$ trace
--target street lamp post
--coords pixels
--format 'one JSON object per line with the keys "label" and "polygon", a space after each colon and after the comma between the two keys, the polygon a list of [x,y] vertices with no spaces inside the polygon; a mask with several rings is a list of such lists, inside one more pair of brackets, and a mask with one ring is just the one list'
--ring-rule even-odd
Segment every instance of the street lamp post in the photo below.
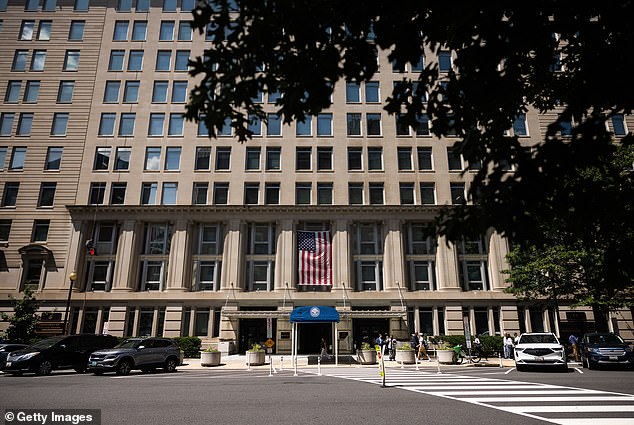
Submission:
{"label": "street lamp post", "polygon": [[69,276],[69,288],[66,306],[65,313],[63,328],[64,335],[68,333],[67,327],[68,323],[68,319],[70,311],[70,304],[72,293],[73,285],[77,278],[77,273],[74,271],[72,271]]}

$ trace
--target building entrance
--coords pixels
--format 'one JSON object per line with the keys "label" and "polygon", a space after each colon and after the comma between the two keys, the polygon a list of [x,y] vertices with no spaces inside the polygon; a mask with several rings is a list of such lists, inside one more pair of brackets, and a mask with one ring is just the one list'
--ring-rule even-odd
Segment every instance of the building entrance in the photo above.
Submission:
{"label": "building entrance", "polygon": [[353,319],[353,332],[355,348],[360,350],[362,342],[374,342],[379,334],[385,335],[389,333],[389,319],[376,318],[366,319],[358,318],[360,319]]}
{"label": "building entrance", "polygon": [[[326,342],[328,348],[332,343],[333,323],[298,323],[298,334],[299,338],[298,343],[298,354],[319,354],[321,349],[320,344],[322,337]],[[331,349],[328,353],[332,354]]]}
{"label": "building entrance", "polygon": [[[238,349],[239,353],[244,353],[253,346],[253,344],[258,343],[264,347],[264,343],[267,339],[267,319],[263,318],[263,319],[240,319],[239,340],[239,344]],[[273,340],[275,340],[276,330],[276,320],[272,319],[272,332]]]}

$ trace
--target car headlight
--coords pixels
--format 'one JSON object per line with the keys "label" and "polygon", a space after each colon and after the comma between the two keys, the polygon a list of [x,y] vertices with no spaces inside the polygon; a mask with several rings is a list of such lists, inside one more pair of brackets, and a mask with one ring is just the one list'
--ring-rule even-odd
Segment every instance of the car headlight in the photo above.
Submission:
{"label": "car headlight", "polygon": [[590,347],[589,349],[588,347],[588,352],[590,353],[599,354],[600,352],[598,348]]}
{"label": "car headlight", "polygon": [[515,352],[516,352],[520,353],[524,351],[524,349],[522,348],[515,348]]}
{"label": "car headlight", "polygon": [[28,353],[23,355],[19,355],[14,357],[11,357],[11,361],[24,361],[32,358],[40,354],[40,352],[31,352],[33,353]]}
{"label": "car headlight", "polygon": [[104,358],[105,361],[109,360],[113,360],[117,358],[119,356],[115,354],[110,354],[112,355],[106,355]]}
{"label": "car headlight", "polygon": [[630,353],[634,351],[632,348],[633,347],[629,347],[629,346],[625,348],[625,352]]}

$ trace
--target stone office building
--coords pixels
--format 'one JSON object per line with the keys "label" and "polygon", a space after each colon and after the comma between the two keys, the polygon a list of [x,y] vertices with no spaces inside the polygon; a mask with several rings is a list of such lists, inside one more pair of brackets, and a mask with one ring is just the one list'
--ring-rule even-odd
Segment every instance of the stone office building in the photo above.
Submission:
{"label": "stone office building", "polygon": [[[8,296],[18,296],[27,285],[35,289],[43,312],[64,316],[72,271],[77,277],[71,290],[70,331],[126,335],[200,336],[206,344],[218,342],[223,350],[241,351],[272,336],[275,353],[290,353],[290,311],[296,306],[321,305],[336,307],[342,319],[335,336],[329,325],[299,324],[300,353],[317,352],[320,337],[339,344],[341,353],[352,352],[361,340],[384,331],[404,339],[413,331],[435,334],[463,333],[463,317],[468,317],[472,334],[593,328],[591,310],[558,308],[546,302],[523,304],[504,292],[507,242],[493,231],[477,239],[451,244],[424,234],[424,224],[434,217],[440,205],[461,202],[470,183],[469,165],[451,152],[456,138],[435,138],[424,118],[416,129],[402,127],[380,107],[395,82],[420,72],[423,62],[394,71],[384,51],[379,54],[380,73],[364,84],[341,83],[336,87],[331,108],[305,122],[285,125],[274,115],[276,94],[262,95],[259,100],[270,112],[268,123],[253,123],[254,139],[240,144],[228,130],[209,140],[205,126],[183,120],[188,92],[195,83],[187,74],[187,59],[202,54],[206,39],[191,29],[191,0],[0,0],[0,148],[0,310],[10,312]],[[331,246],[332,285],[298,285],[297,231],[329,231]],[[531,111],[517,118],[512,130],[527,147],[539,143],[551,118]],[[610,326],[632,340],[631,310],[614,313]],[[451,51],[425,56],[424,61],[438,61],[442,73],[452,67]],[[616,136],[626,133],[630,117],[611,122]]]}

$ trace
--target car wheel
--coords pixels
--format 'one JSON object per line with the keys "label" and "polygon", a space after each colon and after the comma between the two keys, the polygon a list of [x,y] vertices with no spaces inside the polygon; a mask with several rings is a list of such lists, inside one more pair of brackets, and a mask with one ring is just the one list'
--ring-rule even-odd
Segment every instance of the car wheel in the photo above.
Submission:
{"label": "car wheel", "polygon": [[44,376],[49,375],[51,374],[53,367],[52,363],[48,360],[42,360],[37,367],[36,374]]}
{"label": "car wheel", "polygon": [[518,372],[521,372],[526,371],[526,366],[524,365],[518,364],[517,363],[515,367]]}
{"label": "car wheel", "polygon": [[592,370],[596,370],[598,367],[598,365],[590,360],[590,359],[587,360],[588,364],[588,369]]}
{"label": "car wheel", "polygon": [[116,374],[119,375],[127,375],[130,373],[132,366],[129,360],[123,360],[120,361],[116,369]]}
{"label": "car wheel", "polygon": [[93,374],[97,376],[99,376],[103,375],[104,372],[102,371],[94,371]]}
{"label": "car wheel", "polygon": [[16,372],[5,372],[13,376],[22,376],[23,374],[23,372],[20,371]]}
{"label": "car wheel", "polygon": [[74,368],[74,370],[78,373],[82,374],[86,372],[86,368]]}
{"label": "car wheel", "polygon": [[176,359],[172,357],[166,360],[164,368],[165,372],[170,373],[172,373],[176,371],[176,365],[177,367]]}

